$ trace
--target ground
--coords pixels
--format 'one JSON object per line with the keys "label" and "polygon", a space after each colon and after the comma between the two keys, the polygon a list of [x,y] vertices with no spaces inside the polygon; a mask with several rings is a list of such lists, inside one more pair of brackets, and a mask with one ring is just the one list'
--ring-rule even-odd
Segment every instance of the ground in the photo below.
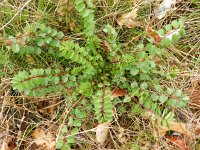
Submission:
{"label": "ground", "polygon": [[26,149],[31,150],[39,149],[44,150],[60,149],[64,150],[73,149],[85,149],[91,150],[95,149],[138,150],[170,150],[174,149],[187,150],[200,150],[200,116],[199,112],[200,106],[200,80],[199,76],[200,60],[200,2],[196,0],[128,0],[124,1],[116,0],[3,0],[0,4],[0,47],[0,116],[1,120],[0,133],[0,150]]}

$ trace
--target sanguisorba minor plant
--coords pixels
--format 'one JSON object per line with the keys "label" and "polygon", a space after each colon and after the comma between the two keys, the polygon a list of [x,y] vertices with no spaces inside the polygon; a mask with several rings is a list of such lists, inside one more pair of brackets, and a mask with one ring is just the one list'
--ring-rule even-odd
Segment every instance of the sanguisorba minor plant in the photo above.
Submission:
{"label": "sanguisorba minor plant", "polygon": [[[164,86],[159,82],[161,79],[170,80],[170,74],[165,74],[161,68],[154,61],[154,57],[164,57],[166,53],[165,49],[176,42],[184,32],[182,19],[175,21],[156,32],[161,38],[161,42],[156,44],[153,38],[147,38],[146,43],[140,43],[130,51],[123,50],[123,44],[119,42],[117,31],[109,24],[104,26],[103,32],[106,38],[102,40],[95,32],[95,7],[92,0],[75,0],[74,4],[77,11],[80,15],[80,22],[85,40],[69,40],[62,42],[64,34],[60,31],[51,28],[41,24],[34,32],[38,32],[33,36],[29,35],[21,38],[21,44],[17,41],[17,37],[11,37],[15,41],[7,47],[12,49],[15,54],[20,55],[29,54],[38,56],[43,53],[47,53],[50,48],[60,60],[60,67],[50,68],[34,68],[30,70],[21,71],[14,75],[12,82],[13,89],[30,96],[45,96],[51,94],[61,94],[71,104],[80,99],[80,103],[70,112],[66,123],[63,127],[57,141],[57,149],[69,149],[75,142],[75,135],[81,128],[82,123],[87,116],[94,116],[96,121],[100,123],[109,122],[113,121],[113,108],[118,106],[120,102],[129,103],[132,108],[128,112],[141,114],[146,110],[150,110],[157,115],[168,121],[174,119],[174,113],[170,110],[175,107],[181,107],[185,106],[189,99],[180,89],[175,89]],[[128,91],[125,97],[111,99],[112,89],[118,88]],[[179,31],[173,35],[171,40],[163,35],[174,30]],[[106,50],[101,45],[102,41],[109,43]]]}

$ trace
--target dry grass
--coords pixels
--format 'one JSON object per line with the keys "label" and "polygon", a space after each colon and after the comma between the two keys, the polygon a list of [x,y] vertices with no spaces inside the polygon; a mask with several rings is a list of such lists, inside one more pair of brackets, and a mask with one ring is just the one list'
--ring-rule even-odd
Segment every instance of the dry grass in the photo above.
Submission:
{"label": "dry grass", "polygon": [[[15,71],[13,71],[13,65],[7,58],[8,62],[1,71],[7,72],[8,76],[2,77],[0,87],[0,105],[1,103],[0,116],[1,121],[0,128],[0,132],[6,131],[6,135],[12,137],[17,146],[16,149],[38,149],[37,145],[35,145],[30,134],[33,130],[39,126],[45,129],[46,132],[51,132],[56,136],[65,122],[71,109],[80,101],[75,102],[70,108],[61,95],[33,98],[13,91],[10,85],[10,78]],[[177,69],[178,80],[172,80],[169,84],[174,87],[179,87],[186,91],[193,86],[192,82],[198,80],[200,72],[199,68],[200,58],[200,8],[200,3],[193,4],[188,0],[179,0],[176,6],[176,10],[169,12],[162,21],[153,17],[154,11],[158,4],[157,2],[146,4],[142,1],[139,1],[133,6],[141,8],[141,14],[145,15],[140,17],[145,19],[143,22],[143,28],[148,23],[155,29],[159,28],[175,19],[180,17],[184,17],[186,21],[186,35],[182,38],[177,47],[170,47],[169,52],[169,60],[166,61],[165,67],[166,73]],[[139,145],[142,150],[165,150],[175,149],[167,143],[165,139],[156,137],[156,130],[152,124],[149,121],[135,115],[130,114],[128,113],[115,114],[115,119],[112,123],[108,139],[105,145],[108,149],[135,149]],[[38,10],[38,3],[35,1],[31,1],[26,7],[22,7],[26,4],[20,0],[12,0],[8,1],[6,0],[0,3],[0,17],[3,18],[0,22],[0,27],[2,35],[6,32],[14,34],[23,31],[24,26],[28,23],[36,21],[40,18],[44,18],[48,20],[48,23],[59,28],[61,23],[58,20],[56,12],[51,10],[57,7],[58,1],[54,0],[50,1],[45,0],[43,10]],[[138,41],[132,41],[132,37],[141,36],[145,31],[141,29],[120,29],[116,23],[116,18],[121,14],[131,10],[132,1],[106,0],[100,0],[96,2],[97,10],[97,22],[99,29],[103,28],[100,25],[109,23],[119,29],[120,37],[124,43],[132,43],[129,45],[134,46]],[[188,123],[200,123],[200,110],[199,112],[200,99],[199,95],[200,91],[194,90],[191,95],[192,103],[198,106],[197,110],[186,108],[180,110],[181,114]],[[97,149],[98,147],[95,141],[95,136],[93,132],[88,131],[88,132],[77,135],[77,146],[73,149]],[[90,116],[87,117],[82,128],[83,132],[95,127],[95,122],[91,123]],[[199,145],[199,137],[195,140],[189,142],[191,149],[198,149]],[[175,59],[175,63],[171,61]],[[143,9],[144,7],[149,9]]]}

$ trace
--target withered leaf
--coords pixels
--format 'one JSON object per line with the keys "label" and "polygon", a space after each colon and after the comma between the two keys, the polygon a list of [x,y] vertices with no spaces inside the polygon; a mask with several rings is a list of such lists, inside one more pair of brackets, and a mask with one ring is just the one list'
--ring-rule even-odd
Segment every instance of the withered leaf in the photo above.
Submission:
{"label": "withered leaf", "polygon": [[114,99],[116,97],[123,96],[127,94],[127,91],[123,89],[119,89],[121,88],[117,89],[113,89],[111,93],[111,99]]}
{"label": "withered leaf", "polygon": [[118,25],[122,27],[124,25],[129,28],[134,28],[141,25],[141,22],[136,19],[137,15],[137,13],[138,9],[137,8],[133,9],[131,12],[123,14],[122,14],[120,18],[117,19],[117,21]]}
{"label": "withered leaf", "polygon": [[146,35],[149,37],[154,39],[154,43],[157,44],[159,44],[161,42],[161,38],[156,32],[156,31],[148,27],[146,30]]}
{"label": "withered leaf", "polygon": [[173,145],[181,150],[190,150],[190,149],[185,140],[184,137],[180,136],[165,136],[165,137],[169,142],[170,144],[174,144]]}
{"label": "withered leaf", "polygon": [[101,145],[99,146],[103,146],[103,145],[107,138],[109,130],[110,122],[106,122],[108,123],[99,124],[96,129],[96,138],[97,142]]}
{"label": "withered leaf", "polygon": [[55,148],[55,144],[56,144],[54,136],[50,132],[46,133],[45,132],[42,128],[39,127],[37,128],[33,131],[32,136],[35,140],[34,142],[39,146],[43,146],[48,150],[54,150]]}
{"label": "withered leaf", "polygon": [[161,118],[157,116],[153,113],[149,111],[145,111],[147,112],[142,116],[145,117],[149,118],[150,117],[152,122],[155,126],[157,129],[159,136],[163,137],[164,135],[165,137],[166,132],[169,131],[175,131],[181,133],[189,138],[190,138],[194,135],[193,134],[187,127],[187,124],[185,123],[172,121],[168,121],[168,125],[164,124],[161,124]]}

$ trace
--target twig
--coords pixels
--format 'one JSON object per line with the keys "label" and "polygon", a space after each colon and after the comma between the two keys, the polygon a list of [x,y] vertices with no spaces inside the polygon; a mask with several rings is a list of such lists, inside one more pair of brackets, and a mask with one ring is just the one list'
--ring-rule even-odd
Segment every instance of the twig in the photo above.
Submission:
{"label": "twig", "polygon": [[11,19],[0,28],[0,31],[4,29],[7,25],[11,23],[14,18],[21,12],[24,8],[25,7],[29,4],[31,0],[28,0],[18,11]]}

